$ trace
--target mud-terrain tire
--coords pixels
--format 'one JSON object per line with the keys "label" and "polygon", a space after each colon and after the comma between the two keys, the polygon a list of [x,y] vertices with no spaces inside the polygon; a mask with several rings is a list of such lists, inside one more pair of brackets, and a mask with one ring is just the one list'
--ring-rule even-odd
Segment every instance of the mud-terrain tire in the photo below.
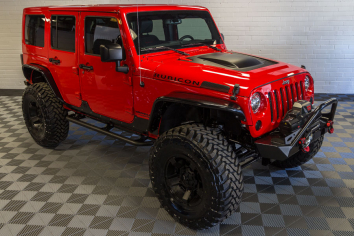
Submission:
{"label": "mud-terrain tire", "polygon": [[[162,206],[176,221],[189,228],[197,230],[206,229],[218,224],[235,212],[240,203],[243,190],[243,176],[241,172],[241,167],[231,146],[218,129],[206,127],[198,124],[191,124],[174,128],[161,135],[156,141],[150,152],[149,167],[149,173],[153,189],[159,200]],[[186,193],[191,190],[191,193],[187,199]]]}
{"label": "mud-terrain tire", "polygon": [[50,88],[48,84],[40,82],[42,83],[36,83],[26,87],[22,97],[22,107],[25,123],[29,132],[36,143],[44,147],[54,148],[61,142],[67,138],[69,127],[69,123],[66,119],[67,114],[67,110],[63,108],[63,104],[55,95]]}
{"label": "mud-terrain tire", "polygon": [[307,154],[302,151],[300,151],[289,158],[283,161],[277,160],[271,163],[272,165],[277,167],[280,168],[293,168],[301,165],[307,162],[313,158],[317,153],[320,149],[322,145],[324,137],[324,135],[322,135],[322,136],[313,142],[309,144],[310,150]]}

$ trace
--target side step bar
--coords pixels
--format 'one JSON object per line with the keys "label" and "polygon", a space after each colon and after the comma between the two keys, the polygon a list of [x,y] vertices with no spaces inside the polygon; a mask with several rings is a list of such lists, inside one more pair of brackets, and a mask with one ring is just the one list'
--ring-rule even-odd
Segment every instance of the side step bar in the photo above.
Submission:
{"label": "side step bar", "polygon": [[153,142],[144,142],[136,140],[133,140],[117,134],[103,129],[94,125],[82,121],[71,116],[67,116],[66,118],[67,120],[79,125],[90,129],[104,134],[111,137],[115,138],[136,146],[149,146],[153,144]]}

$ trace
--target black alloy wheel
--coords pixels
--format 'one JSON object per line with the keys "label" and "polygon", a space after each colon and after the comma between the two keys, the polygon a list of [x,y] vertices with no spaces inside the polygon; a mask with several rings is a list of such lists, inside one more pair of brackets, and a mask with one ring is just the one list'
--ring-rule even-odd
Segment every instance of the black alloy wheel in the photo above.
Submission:
{"label": "black alloy wheel", "polygon": [[45,126],[43,114],[37,102],[33,96],[29,96],[29,99],[27,99],[25,106],[29,110],[27,110],[29,118],[29,125],[28,129],[29,129],[32,135],[39,139],[43,138],[45,134]]}
{"label": "black alloy wheel", "polygon": [[201,205],[203,198],[203,182],[199,173],[197,165],[190,159],[186,156],[181,156],[177,157],[173,156],[167,162],[165,170],[165,183],[169,190],[171,203],[175,209],[183,214],[192,216],[201,210]]}

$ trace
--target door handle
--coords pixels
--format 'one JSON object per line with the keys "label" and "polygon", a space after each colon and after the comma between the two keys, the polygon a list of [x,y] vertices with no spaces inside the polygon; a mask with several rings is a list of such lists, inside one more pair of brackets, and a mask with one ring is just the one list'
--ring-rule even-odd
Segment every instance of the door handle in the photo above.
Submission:
{"label": "door handle", "polygon": [[49,58],[49,62],[50,62],[54,64],[60,64],[60,60],[56,58]]}
{"label": "door handle", "polygon": [[93,70],[93,67],[91,66],[87,66],[83,64],[81,64],[80,63],[79,68],[86,70]]}

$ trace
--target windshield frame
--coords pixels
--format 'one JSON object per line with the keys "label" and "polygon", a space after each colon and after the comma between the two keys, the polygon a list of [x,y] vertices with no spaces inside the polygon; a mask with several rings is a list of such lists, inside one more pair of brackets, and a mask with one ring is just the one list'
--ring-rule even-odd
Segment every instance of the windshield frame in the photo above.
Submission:
{"label": "windshield frame", "polygon": [[[132,42],[135,47],[135,52],[139,55],[160,52],[165,51],[169,51],[168,47],[175,49],[182,49],[190,47],[196,47],[205,46],[206,42],[210,42],[210,45],[224,44],[222,37],[218,29],[212,16],[209,11],[203,10],[196,10],[172,10],[154,11],[134,12],[130,12],[125,15],[126,21],[128,28],[129,32],[128,34]],[[174,45],[167,45],[163,44],[153,45],[150,50],[147,48],[140,48],[138,43],[134,40],[132,35],[130,32],[132,19],[138,18],[142,16],[147,16],[157,14],[169,13],[167,12],[175,12],[178,14],[189,13],[189,14],[193,13],[197,13],[201,15],[204,14],[210,17],[210,21],[207,25],[213,38],[215,37],[217,39],[211,39],[191,41],[184,41],[186,42]],[[176,40],[169,42],[177,42]]]}

